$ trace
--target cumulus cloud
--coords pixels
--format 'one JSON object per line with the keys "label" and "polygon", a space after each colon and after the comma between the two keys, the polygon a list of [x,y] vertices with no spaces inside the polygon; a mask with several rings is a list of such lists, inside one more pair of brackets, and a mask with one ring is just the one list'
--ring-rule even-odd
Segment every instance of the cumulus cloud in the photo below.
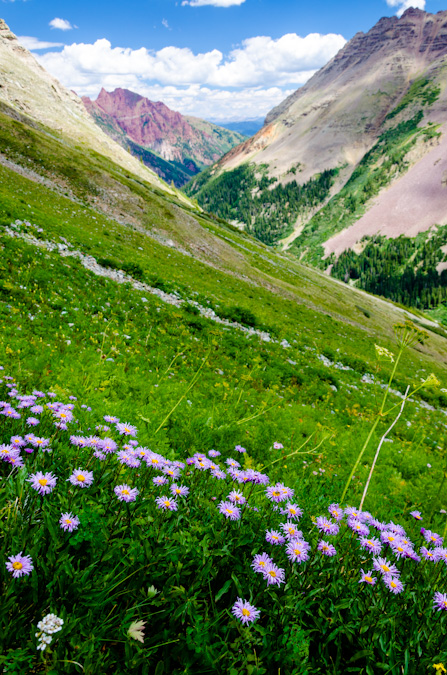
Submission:
{"label": "cumulus cloud", "polygon": [[249,38],[226,55],[216,49],[203,53],[194,53],[191,49],[169,46],[157,51],[115,47],[106,39],[100,39],[92,44],[76,43],[66,46],[60,51],[51,51],[38,57],[42,65],[66,86],[81,95],[96,96],[102,86],[109,91],[118,87],[130,89],[150,98],[162,100],[169,106],[186,113],[222,119],[240,119],[261,116],[307,80],[347,42],[341,35],[308,34],[305,38],[291,32],[275,40],[267,35]]}
{"label": "cumulus cloud", "polygon": [[60,18],[55,18],[49,22],[49,26],[53,29],[56,29],[64,31],[72,30],[74,28],[68,20]]}
{"label": "cumulus cloud", "polygon": [[426,0],[386,0],[388,6],[397,8],[396,15],[399,17],[408,9],[411,7],[420,9],[425,11]]}
{"label": "cumulus cloud", "polygon": [[28,50],[42,50],[52,48],[60,47],[64,46],[63,43],[52,42],[42,41],[37,38],[29,36],[17,36],[18,41]]}
{"label": "cumulus cloud", "polygon": [[243,4],[246,0],[183,0],[182,5],[188,5],[194,7],[207,6],[224,7],[237,6]]}

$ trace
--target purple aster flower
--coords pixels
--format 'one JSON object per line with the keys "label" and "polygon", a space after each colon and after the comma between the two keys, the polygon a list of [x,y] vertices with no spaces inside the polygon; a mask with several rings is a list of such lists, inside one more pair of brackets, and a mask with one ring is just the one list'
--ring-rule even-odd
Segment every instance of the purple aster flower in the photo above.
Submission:
{"label": "purple aster flower", "polygon": [[221,455],[221,453],[220,452],[213,449],[208,452],[208,456],[212,458],[215,458]]}
{"label": "purple aster flower", "polygon": [[285,580],[285,574],[284,569],[278,567],[272,562],[267,563],[265,569],[263,573],[264,578],[267,582],[268,585],[276,585],[280,586]]}
{"label": "purple aster flower", "polygon": [[369,536],[369,527],[358,518],[354,517],[349,517],[347,521],[348,527],[354,532],[361,536]]}
{"label": "purple aster flower", "polygon": [[71,483],[73,485],[81,487],[81,488],[90,487],[93,482],[93,473],[82,469],[76,469],[68,479]]}
{"label": "purple aster flower", "polygon": [[282,443],[278,442],[274,442],[273,444],[273,448],[278,450],[279,449],[283,449],[284,447]]}
{"label": "purple aster flower", "polygon": [[28,417],[26,420],[27,425],[30,426],[36,426],[40,423],[39,419],[38,419],[34,417]]}
{"label": "purple aster flower", "polygon": [[435,592],[433,600],[433,609],[435,609],[438,611],[447,610],[447,594],[439,592]]}
{"label": "purple aster flower", "polygon": [[129,436],[135,436],[137,435],[137,431],[136,427],[131,425],[127,423],[117,423],[116,426],[117,431],[122,435]]}
{"label": "purple aster flower", "polygon": [[1,445],[0,446],[0,458],[6,460],[11,454],[16,455],[20,451],[14,448],[9,444],[3,444]]}
{"label": "purple aster flower", "polygon": [[179,486],[175,483],[173,483],[170,487],[170,489],[171,493],[175,496],[185,497],[189,494],[190,490],[188,487],[184,486]]}
{"label": "purple aster flower", "polygon": [[93,456],[101,461],[105,460],[107,457],[107,456],[102,450],[98,449],[94,451]]}
{"label": "purple aster flower", "polygon": [[178,510],[178,504],[175,499],[166,496],[162,496],[155,499],[157,506],[163,510],[176,511]]}
{"label": "purple aster flower", "polygon": [[380,553],[382,549],[382,545],[378,539],[372,537],[362,536],[360,540],[361,547],[376,555]]}
{"label": "purple aster flower", "polygon": [[275,545],[280,545],[284,544],[285,540],[285,538],[278,532],[274,530],[267,530],[266,532],[266,536],[265,538],[268,543]]}
{"label": "purple aster flower", "polygon": [[20,448],[22,446],[26,445],[26,441],[20,436],[12,436],[10,440],[10,444],[12,447],[16,447]]}
{"label": "purple aster flower", "polygon": [[27,481],[30,482],[32,488],[36,490],[39,494],[43,495],[51,493],[55,486],[57,481],[57,477],[50,472],[45,473],[39,472],[34,473],[36,474],[30,474],[29,478],[27,478]]}
{"label": "purple aster flower", "polygon": [[400,536],[406,536],[406,534],[405,530],[401,525],[397,524],[396,524],[392,521],[389,522],[387,526],[388,529]]}
{"label": "purple aster flower", "polygon": [[20,468],[24,466],[23,458],[19,455],[18,456],[14,456],[10,455],[7,460],[9,464],[16,468]]}
{"label": "purple aster flower", "polygon": [[336,555],[336,551],[335,547],[331,544],[328,544],[325,540],[321,540],[318,545],[317,548],[325,555],[329,557]]}
{"label": "purple aster flower", "polygon": [[361,511],[353,507],[346,507],[345,512],[345,514],[349,517],[359,518]]}
{"label": "purple aster flower", "polygon": [[281,523],[280,526],[286,538],[290,541],[294,539],[300,539],[303,535],[302,531],[298,530],[295,524],[289,521],[285,523]]}
{"label": "purple aster flower", "polygon": [[212,463],[208,458],[204,457],[202,458],[195,458],[194,465],[198,470],[204,471],[209,469]]}
{"label": "purple aster flower", "polygon": [[116,416],[105,415],[103,418],[105,422],[112,424],[118,423],[119,422],[119,418],[115,417]]}
{"label": "purple aster flower", "polygon": [[424,530],[423,535],[425,540],[429,543],[435,546],[435,547],[442,546],[443,542],[443,538],[440,535],[429,530]]}
{"label": "purple aster flower", "polygon": [[387,587],[392,593],[397,594],[401,593],[404,589],[404,585],[397,576],[392,576],[391,574],[387,574],[382,577],[384,583]]}
{"label": "purple aster flower", "polygon": [[69,396],[69,400],[76,401],[77,399],[77,397],[73,396]]}
{"label": "purple aster flower", "polygon": [[258,554],[254,556],[251,566],[255,572],[264,573],[267,565],[273,562],[271,558],[269,557],[267,553],[263,552],[262,554]]}
{"label": "purple aster flower", "polygon": [[226,474],[224,471],[220,470],[213,470],[212,472],[211,470],[211,475],[216,478],[221,480],[226,478]]}
{"label": "purple aster flower", "polygon": [[358,583],[366,583],[370,585],[375,585],[375,584],[377,580],[375,577],[372,577],[372,570],[366,572],[365,573],[363,569],[361,569],[361,578]]}
{"label": "purple aster flower", "polygon": [[34,413],[35,414],[40,414],[43,412],[44,408],[42,405],[36,405],[30,408],[30,412]]}
{"label": "purple aster flower", "polygon": [[384,558],[379,557],[373,559],[373,566],[375,570],[380,572],[382,575],[386,575],[399,576],[400,572],[396,566]]}
{"label": "purple aster flower", "polygon": [[132,468],[139,468],[141,461],[130,453],[125,451],[119,451],[116,456],[119,462],[124,465],[128,466]]}
{"label": "purple aster flower", "polygon": [[368,523],[372,524],[373,518],[371,513],[366,511],[361,511],[359,517],[360,521],[364,523]]}
{"label": "purple aster flower", "polygon": [[435,553],[436,561],[442,560],[446,565],[447,563],[447,548],[440,547],[436,547],[438,548],[435,548]]}
{"label": "purple aster flower", "polygon": [[231,491],[228,497],[228,500],[234,504],[237,504],[242,505],[246,503],[246,499],[240,491],[234,490],[232,491]]}
{"label": "purple aster flower", "polygon": [[283,484],[278,483],[274,486],[268,486],[266,490],[266,494],[267,498],[276,503],[278,503],[287,500],[287,494],[284,493],[284,488]]}
{"label": "purple aster flower", "polygon": [[388,529],[386,524],[376,519],[372,519],[371,523],[377,530],[381,532],[386,530]]}
{"label": "purple aster flower", "polygon": [[400,538],[394,542],[391,547],[398,559],[403,558],[410,557],[411,547],[403,543]]}
{"label": "purple aster flower", "polygon": [[39,448],[45,451],[47,449],[50,442],[50,439],[43,438],[34,436],[30,441],[30,442],[34,447]]}
{"label": "purple aster flower", "polygon": [[401,539],[400,538],[395,532],[388,530],[383,532],[382,532],[380,537],[382,542],[386,544],[392,545],[393,544],[397,541]]}
{"label": "purple aster flower", "polygon": [[65,531],[71,532],[78,529],[80,522],[78,517],[74,515],[70,512],[71,513],[65,513],[61,514],[61,517],[59,521],[60,527]]}
{"label": "purple aster flower", "polygon": [[232,608],[232,612],[236,618],[241,620],[242,624],[246,624],[251,623],[258,619],[260,615],[260,611],[257,609],[247,601],[240,598],[238,598]]}
{"label": "purple aster flower", "polygon": [[246,451],[246,449],[240,445],[236,445],[234,450],[240,453],[245,453]]}
{"label": "purple aster flower", "polygon": [[31,557],[28,555],[23,557],[21,552],[16,555],[10,556],[8,558],[9,562],[5,563],[8,571],[12,573],[13,578],[17,578],[25,575],[29,575],[34,568]]}
{"label": "purple aster flower", "polygon": [[14,409],[10,407],[3,409],[0,414],[1,414],[8,418],[13,419],[20,419],[21,415]]}
{"label": "purple aster flower", "polygon": [[410,515],[414,517],[413,518],[417,520],[421,520],[423,519],[421,515],[420,511],[415,510],[415,511],[410,512]]}
{"label": "purple aster flower", "polygon": [[299,519],[303,514],[302,510],[299,508],[297,504],[295,504],[288,502],[285,508],[281,509],[281,511],[282,515],[286,515],[289,518],[293,520],[299,520]]}
{"label": "purple aster flower", "polygon": [[221,501],[218,506],[219,512],[223,514],[227,518],[231,520],[238,520],[241,516],[241,512],[239,508],[229,501]]}
{"label": "purple aster flower", "polygon": [[343,509],[338,505],[340,504],[333,503],[328,507],[328,511],[337,522],[341,521],[343,519],[344,513]]}
{"label": "purple aster flower", "polygon": [[165,466],[163,469],[163,473],[167,476],[172,479],[175,479],[179,477],[181,472],[180,471],[177,467],[169,466]]}
{"label": "purple aster flower", "polygon": [[60,420],[65,423],[70,423],[73,419],[73,415],[71,411],[65,410],[61,410],[54,413],[54,417]]}
{"label": "purple aster flower", "polygon": [[140,491],[136,488],[132,488],[124,483],[123,485],[119,485],[114,488],[114,491],[119,501],[131,502],[136,500],[136,498]]}
{"label": "purple aster flower", "polygon": [[337,523],[333,523],[331,520],[323,516],[319,516],[316,520],[316,524],[318,529],[326,534],[331,535],[336,535],[339,531],[339,527]]}
{"label": "purple aster flower", "polygon": [[286,548],[286,554],[291,562],[296,562],[301,563],[307,561],[309,558],[309,544],[301,539],[296,539],[287,543]]}
{"label": "purple aster flower", "polygon": [[163,476],[157,476],[152,479],[152,482],[156,485],[163,485],[167,483],[168,483],[168,479]]}
{"label": "purple aster flower", "polygon": [[236,468],[240,468],[240,463],[235,460],[231,458],[228,458],[225,462],[229,467]]}
{"label": "purple aster flower", "polygon": [[165,459],[159,454],[151,451],[148,456],[144,457],[147,464],[156,468],[161,468],[163,467],[165,463]]}
{"label": "purple aster flower", "polygon": [[427,560],[429,560],[433,562],[437,562],[437,549],[428,549],[425,547],[421,547],[420,550],[421,555]]}

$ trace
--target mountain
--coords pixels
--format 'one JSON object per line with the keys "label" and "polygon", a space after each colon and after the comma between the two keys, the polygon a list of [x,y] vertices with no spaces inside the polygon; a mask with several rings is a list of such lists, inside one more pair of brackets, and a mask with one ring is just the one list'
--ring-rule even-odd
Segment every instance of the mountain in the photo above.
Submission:
{"label": "mountain", "polygon": [[225,128],[236,132],[244,136],[249,137],[253,136],[263,127],[264,123],[264,118],[262,117],[260,118],[247,120],[233,121],[224,122],[220,121],[219,125]]}
{"label": "mountain", "polygon": [[263,128],[252,138],[235,148],[214,166],[189,184],[186,191],[197,198],[200,204],[221,216],[240,223],[266,243],[281,243],[297,255],[324,268],[346,249],[357,245],[364,235],[396,237],[404,233],[413,237],[435,226],[447,224],[446,195],[445,129],[447,105],[447,11],[430,14],[417,9],[409,9],[400,17],[382,18],[369,32],[356,34],[335,57],[303,86],[268,114]]}
{"label": "mountain", "polygon": [[195,117],[182,115],[171,110],[161,102],[153,102],[146,98],[128,90],[119,88],[110,93],[102,89],[95,102],[85,96],[82,99],[87,110],[102,130],[167,181],[173,181],[177,188],[181,186],[202,169],[215,161],[244,139],[241,135]]}

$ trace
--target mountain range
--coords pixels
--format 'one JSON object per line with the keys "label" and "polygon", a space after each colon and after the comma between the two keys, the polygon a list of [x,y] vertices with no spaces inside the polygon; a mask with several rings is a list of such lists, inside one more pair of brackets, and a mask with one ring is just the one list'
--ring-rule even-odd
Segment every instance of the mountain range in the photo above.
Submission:
{"label": "mountain range", "polygon": [[[235,148],[187,186],[186,193],[196,197],[203,207],[240,225],[268,244],[276,244],[331,273],[333,264],[347,251],[360,254],[365,246],[364,237],[379,237],[379,243],[385,245],[388,239],[401,236],[426,240],[433,228],[447,224],[447,162],[446,158],[447,68],[447,11],[431,14],[411,7],[400,17],[383,17],[368,33],[357,33],[336,55],[303,86],[268,114],[263,127],[256,135]],[[443,237],[434,260],[438,272],[444,269],[445,258]],[[335,272],[342,278],[351,273],[349,266]]]}
{"label": "mountain range", "polygon": [[245,139],[241,134],[192,116],[185,116],[171,110],[162,102],[153,102],[139,94],[119,88],[110,93],[102,89],[95,101],[83,96],[82,100],[87,110],[102,130],[160,176],[167,182],[173,181],[175,186],[180,187],[204,168],[212,164],[228,151]]}

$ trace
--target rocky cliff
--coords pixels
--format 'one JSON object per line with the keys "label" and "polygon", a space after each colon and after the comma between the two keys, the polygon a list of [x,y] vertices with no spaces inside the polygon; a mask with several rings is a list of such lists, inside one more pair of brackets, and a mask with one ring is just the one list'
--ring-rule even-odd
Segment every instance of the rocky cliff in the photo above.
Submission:
{"label": "rocky cliff", "polygon": [[[110,93],[102,89],[95,102],[86,97],[82,99],[86,108],[98,124],[105,132],[147,163],[166,180],[173,180],[176,185],[182,185],[203,168],[213,163],[243,139],[241,135],[194,117],[186,117],[170,109],[163,102],[153,102],[146,98],[128,90],[119,88]],[[160,158],[165,161],[156,161]]]}

